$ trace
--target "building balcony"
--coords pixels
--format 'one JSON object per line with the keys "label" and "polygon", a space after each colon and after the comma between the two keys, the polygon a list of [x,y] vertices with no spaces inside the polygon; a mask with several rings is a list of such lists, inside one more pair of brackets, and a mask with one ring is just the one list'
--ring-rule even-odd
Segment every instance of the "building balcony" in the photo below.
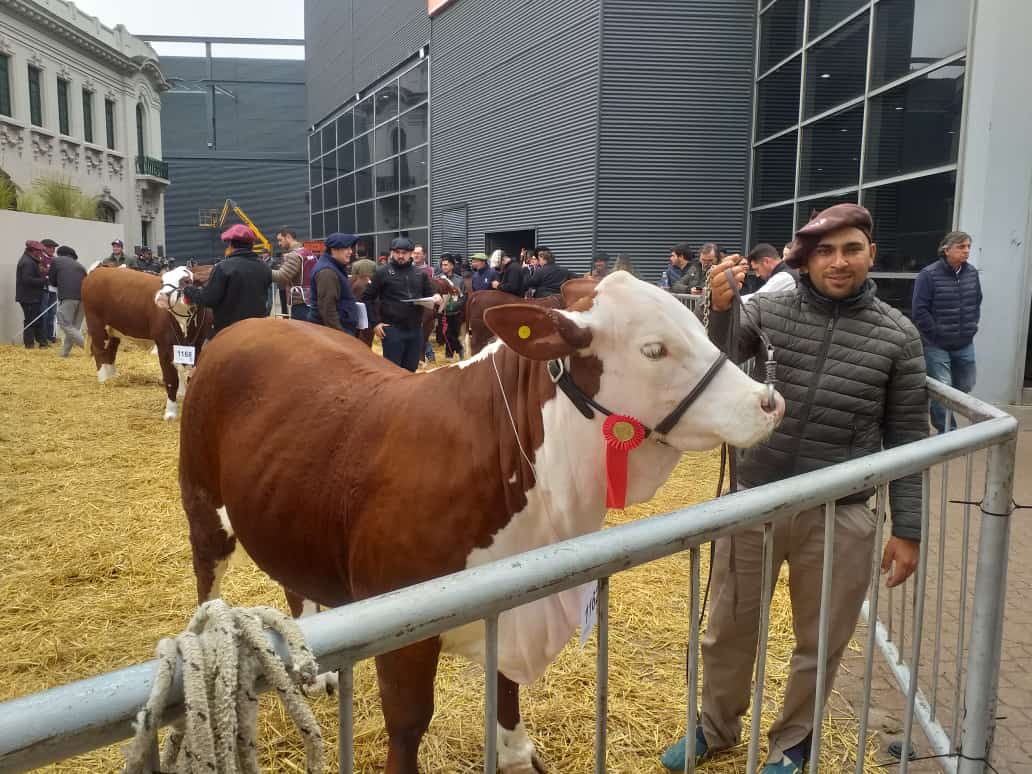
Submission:
{"label": "building balcony", "polygon": [[169,181],[168,165],[167,162],[147,156],[138,156],[136,159],[136,173],[138,177],[145,177],[156,178],[163,181]]}

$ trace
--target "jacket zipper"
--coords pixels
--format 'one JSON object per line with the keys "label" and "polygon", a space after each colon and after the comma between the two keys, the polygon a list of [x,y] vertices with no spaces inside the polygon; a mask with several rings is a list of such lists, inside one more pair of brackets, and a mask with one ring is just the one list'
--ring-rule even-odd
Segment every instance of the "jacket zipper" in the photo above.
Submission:
{"label": "jacket zipper", "polygon": [[823,341],[819,351],[813,380],[809,388],[803,410],[803,419],[800,430],[797,436],[793,458],[794,462],[793,473],[798,472],[799,460],[799,451],[808,426],[815,395],[831,343],[832,338],[839,316],[839,308],[836,304],[832,317],[828,320]]}

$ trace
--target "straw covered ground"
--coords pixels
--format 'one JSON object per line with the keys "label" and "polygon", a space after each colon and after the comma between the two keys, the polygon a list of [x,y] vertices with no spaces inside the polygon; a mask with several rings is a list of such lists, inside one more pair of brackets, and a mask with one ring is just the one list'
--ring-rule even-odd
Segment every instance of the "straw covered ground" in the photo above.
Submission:
{"label": "straw covered ground", "polygon": [[[103,385],[97,384],[91,360],[78,351],[66,361],[49,352],[0,346],[0,513],[3,517],[0,533],[0,701],[151,658],[158,639],[181,632],[194,610],[194,587],[187,533],[176,481],[178,425],[161,421],[164,399],[156,357],[127,343],[118,356],[119,377]],[[610,772],[661,772],[657,754],[685,728],[684,660],[688,626],[688,559],[684,554],[616,576],[611,583]],[[593,771],[594,639],[583,650],[571,642],[542,680],[522,692],[523,719],[552,773],[573,774]],[[428,772],[474,772],[482,770],[482,675],[478,667],[446,657],[437,682],[437,711],[422,749],[422,769]],[[715,454],[686,455],[673,477],[652,502],[609,517],[610,524],[666,511],[711,497],[719,464]],[[386,743],[371,661],[356,669],[356,770],[381,771]],[[265,697],[259,735],[266,771],[303,771],[299,739],[275,701]],[[786,590],[780,587],[773,604],[764,729],[775,716],[792,646],[790,612]],[[230,604],[286,606],[280,590],[239,551],[222,589]],[[821,770],[831,772],[852,770],[857,745],[856,724],[836,701],[826,730]],[[120,745],[56,765],[51,772],[118,772],[122,758]],[[336,764],[336,700],[315,700],[333,769]],[[707,772],[745,772],[745,745],[708,764]]]}

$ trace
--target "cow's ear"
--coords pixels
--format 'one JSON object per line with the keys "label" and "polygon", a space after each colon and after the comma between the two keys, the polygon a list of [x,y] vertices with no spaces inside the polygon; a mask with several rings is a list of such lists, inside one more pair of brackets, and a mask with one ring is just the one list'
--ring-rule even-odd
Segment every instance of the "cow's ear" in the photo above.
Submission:
{"label": "cow's ear", "polygon": [[565,357],[590,346],[592,339],[590,329],[580,326],[569,317],[559,311],[528,304],[508,304],[487,309],[484,314],[485,323],[506,345],[522,356],[534,360],[543,361]]}
{"label": "cow's ear", "polygon": [[585,311],[592,306],[596,292],[598,281],[592,277],[583,277],[569,280],[562,284],[561,291],[564,302],[564,307],[569,310],[580,311]]}

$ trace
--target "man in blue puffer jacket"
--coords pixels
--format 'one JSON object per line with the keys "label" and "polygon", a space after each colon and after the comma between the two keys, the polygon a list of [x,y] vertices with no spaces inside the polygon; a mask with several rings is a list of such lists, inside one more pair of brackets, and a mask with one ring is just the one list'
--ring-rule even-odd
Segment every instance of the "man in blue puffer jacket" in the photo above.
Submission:
{"label": "man in blue puffer jacket", "polygon": [[[966,393],[975,385],[976,371],[973,339],[978,329],[982,292],[977,269],[968,263],[971,247],[971,236],[961,231],[954,231],[945,236],[940,246],[941,258],[920,272],[915,283],[912,307],[913,320],[922,337],[928,376]],[[942,403],[931,401],[930,408],[932,424],[940,434],[945,431],[946,411]],[[956,427],[955,419],[950,426]]]}

